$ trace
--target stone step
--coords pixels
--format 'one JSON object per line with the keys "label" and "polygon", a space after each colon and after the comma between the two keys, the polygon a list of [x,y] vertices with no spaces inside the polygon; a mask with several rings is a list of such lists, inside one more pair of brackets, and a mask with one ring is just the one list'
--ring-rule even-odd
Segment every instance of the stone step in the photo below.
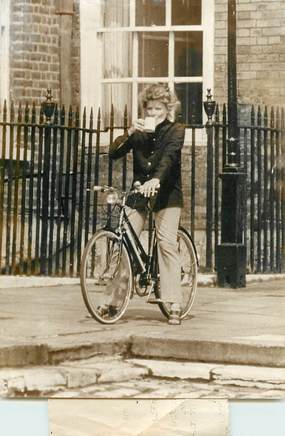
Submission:
{"label": "stone step", "polygon": [[265,391],[273,397],[285,394],[285,369],[239,365],[220,365],[215,363],[183,362],[172,362],[164,360],[138,359],[125,359],[121,355],[111,356],[100,355],[87,359],[62,362],[58,365],[52,365],[20,368],[0,369],[0,397],[44,396],[75,397],[89,391],[96,396],[112,396],[113,392],[122,394],[126,397],[136,396],[143,397],[152,390],[158,390],[162,396],[168,397],[172,391],[175,395],[179,395],[179,387],[197,397],[203,396],[215,391],[215,396],[225,393],[231,397],[241,398],[247,393],[255,393],[257,398],[262,398]]}

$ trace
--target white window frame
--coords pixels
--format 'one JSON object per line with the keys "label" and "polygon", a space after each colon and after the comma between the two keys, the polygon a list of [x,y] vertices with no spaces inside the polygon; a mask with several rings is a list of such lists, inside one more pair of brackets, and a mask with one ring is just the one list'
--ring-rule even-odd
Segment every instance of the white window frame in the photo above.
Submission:
{"label": "white window frame", "polygon": [[[132,117],[137,118],[138,102],[138,93],[137,91],[139,83],[151,83],[159,81],[169,83],[172,90],[175,83],[188,83],[199,82],[203,84],[202,91],[204,101],[208,87],[214,92],[214,8],[215,0],[202,0],[202,16],[201,25],[171,25],[171,0],[166,0],[166,26],[135,26],[135,0],[130,0],[130,25],[127,27],[112,27],[108,28],[102,27],[101,17],[99,12],[100,8],[100,0],[80,0],[81,9],[80,13],[81,17],[81,101],[87,108],[94,107],[96,112],[101,105],[102,101],[101,85],[109,83],[132,83]],[[169,54],[168,77],[138,77],[138,43],[137,32],[169,32]],[[102,52],[103,48],[102,35],[108,32],[130,32],[134,34],[133,43],[133,73],[132,77],[124,78],[103,78],[103,70],[102,66],[103,56]],[[203,31],[203,75],[199,77],[174,77],[174,32],[185,31]],[[199,142],[204,142],[205,134],[200,130],[197,130]],[[202,109],[203,115],[203,123],[207,122],[206,113]],[[93,83],[90,83],[88,76],[91,76]],[[186,142],[191,138],[186,134]]]}
{"label": "white window frame", "polygon": [[9,103],[9,45],[10,37],[9,39],[10,23],[10,18],[9,20],[10,12],[10,0],[0,0],[0,63],[0,112],[2,112],[4,100],[6,99],[7,103]]}

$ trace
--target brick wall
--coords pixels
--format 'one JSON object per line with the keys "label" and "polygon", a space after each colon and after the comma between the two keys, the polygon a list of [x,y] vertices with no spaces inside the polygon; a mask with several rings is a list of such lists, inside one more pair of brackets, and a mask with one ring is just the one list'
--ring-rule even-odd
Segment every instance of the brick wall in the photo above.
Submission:
{"label": "brick wall", "polygon": [[[43,100],[47,88],[50,87],[55,100],[59,102],[60,94],[60,17],[57,13],[57,0],[12,0],[10,18],[11,22],[10,31],[10,99],[17,103],[19,101],[31,103],[33,100],[38,104]],[[80,104],[80,39],[79,16],[79,0],[74,0],[74,14],[72,20],[72,50],[71,54],[72,82],[72,104],[76,106]]]}
{"label": "brick wall", "polygon": [[59,91],[59,45],[58,28],[59,18],[55,13],[56,9],[55,0],[12,0],[11,5],[11,16],[10,39],[11,43],[10,70],[10,98],[16,102],[20,100],[30,102],[34,100],[38,103],[41,101],[47,88],[51,87],[55,98],[58,99]]}
{"label": "brick wall", "polygon": [[[237,51],[238,73],[238,98],[240,103],[246,104],[253,103],[257,104],[282,105],[285,101],[285,0],[237,0]],[[221,102],[226,101],[227,81],[227,0],[216,0],[215,11],[215,99]]]}
{"label": "brick wall", "polygon": [[80,106],[80,25],[79,4],[80,0],[74,0],[74,11],[72,27],[72,57],[71,61],[72,75],[72,101],[73,105]]}

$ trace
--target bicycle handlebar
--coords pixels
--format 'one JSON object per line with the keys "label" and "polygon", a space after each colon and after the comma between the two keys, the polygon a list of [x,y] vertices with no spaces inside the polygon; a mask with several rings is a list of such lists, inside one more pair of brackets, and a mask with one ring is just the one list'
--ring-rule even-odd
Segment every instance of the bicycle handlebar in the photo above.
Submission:
{"label": "bicycle handlebar", "polygon": [[[112,187],[114,186],[102,185],[96,185],[93,187],[93,191],[97,192],[108,193],[116,192],[121,194],[122,195],[128,195],[134,193],[138,193],[139,191],[139,187],[137,187],[134,189],[127,191],[123,191],[118,188]],[[92,190],[90,189],[86,189],[90,191]]]}
{"label": "bicycle handlebar", "polygon": [[[118,188],[112,186],[104,185],[97,185],[93,186],[93,191],[101,192],[104,193],[108,193],[117,192],[122,194],[123,195],[135,193],[139,193],[140,191],[140,187],[142,186],[141,182],[137,181],[133,183],[133,189],[132,189],[128,191],[122,191]],[[89,191],[92,189],[86,189]]]}
{"label": "bicycle handlebar", "polygon": [[[115,187],[106,185],[97,185],[93,186],[93,191],[98,192],[111,194],[115,192],[118,196],[117,202],[115,199],[114,203],[120,203],[119,197],[126,197],[132,194],[135,194],[140,193],[141,182],[137,181],[133,183],[133,188],[128,191],[123,191]],[[91,189],[87,189],[87,191],[91,191]],[[157,189],[155,193],[156,195],[157,193]],[[151,198],[148,199],[151,200]]]}

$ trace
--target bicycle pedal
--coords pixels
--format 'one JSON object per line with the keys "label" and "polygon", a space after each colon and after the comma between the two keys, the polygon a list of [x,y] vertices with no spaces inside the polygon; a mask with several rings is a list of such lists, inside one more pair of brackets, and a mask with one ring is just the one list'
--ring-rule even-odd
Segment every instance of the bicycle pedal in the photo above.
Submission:
{"label": "bicycle pedal", "polygon": [[159,298],[149,298],[147,301],[147,303],[152,304],[156,304],[163,303],[163,301]]}

